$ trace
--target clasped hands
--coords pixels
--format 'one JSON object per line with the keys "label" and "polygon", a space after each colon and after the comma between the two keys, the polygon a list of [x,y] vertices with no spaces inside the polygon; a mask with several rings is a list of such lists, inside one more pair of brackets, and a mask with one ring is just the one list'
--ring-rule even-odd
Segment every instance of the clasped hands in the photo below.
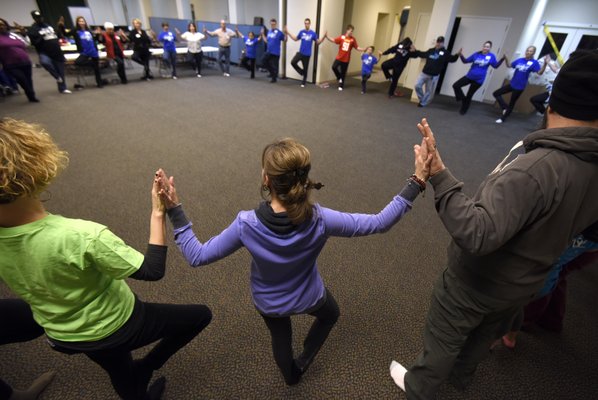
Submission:
{"label": "clasped hands", "polygon": [[169,179],[164,171],[161,168],[156,171],[152,187],[152,209],[155,211],[163,211],[178,206],[180,202],[177,194],[173,175]]}
{"label": "clasped hands", "polygon": [[421,122],[416,125],[422,136],[422,142],[418,145],[414,145],[415,165],[415,175],[423,181],[427,181],[432,176],[445,169],[443,162],[437,149],[435,137],[428,123],[426,118],[422,118]]}

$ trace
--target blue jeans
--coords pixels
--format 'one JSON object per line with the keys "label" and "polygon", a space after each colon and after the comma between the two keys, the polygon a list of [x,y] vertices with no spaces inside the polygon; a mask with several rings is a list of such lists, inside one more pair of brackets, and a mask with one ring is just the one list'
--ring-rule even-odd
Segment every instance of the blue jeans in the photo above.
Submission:
{"label": "blue jeans", "polygon": [[176,75],[176,59],[177,55],[176,51],[174,51],[164,50],[163,56],[163,60],[164,60],[167,67],[171,67],[172,69],[172,76],[175,77]]}
{"label": "blue jeans", "polygon": [[[428,105],[433,99],[436,88],[437,83],[439,79],[439,75],[434,76],[426,74],[422,72],[419,76],[417,81],[415,85],[415,90],[421,105],[424,106]],[[425,84],[425,89],[423,88]]]}
{"label": "blue jeans", "polygon": [[[230,47],[224,47],[220,46],[219,48],[218,55],[218,62],[221,69],[223,73],[229,73],[230,69],[230,54],[231,50]],[[224,58],[224,63],[223,65],[222,58]]]}
{"label": "blue jeans", "polygon": [[67,87],[65,80],[65,70],[64,61],[58,61],[51,58],[45,54],[39,52],[39,60],[41,65],[51,74],[53,78],[57,80],[58,90],[60,93],[67,89]]}

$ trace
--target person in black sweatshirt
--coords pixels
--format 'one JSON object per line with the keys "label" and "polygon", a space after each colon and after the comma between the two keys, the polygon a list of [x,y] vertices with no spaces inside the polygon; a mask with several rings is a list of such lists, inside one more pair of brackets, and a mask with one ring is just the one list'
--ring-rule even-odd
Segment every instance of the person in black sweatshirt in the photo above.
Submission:
{"label": "person in black sweatshirt", "polygon": [[133,30],[130,31],[128,35],[129,40],[133,45],[133,52],[132,60],[140,64],[144,67],[144,74],[142,79],[147,80],[154,79],[149,66],[151,55],[150,49],[152,45],[152,40],[146,31],[142,29],[142,21],[136,18],[132,20],[133,26]]}
{"label": "person in black sweatshirt", "polygon": [[382,55],[395,54],[394,58],[386,60],[381,66],[386,79],[391,81],[388,93],[388,97],[391,98],[395,95],[395,91],[401,74],[407,64],[409,58],[415,57],[415,49],[411,40],[409,37],[405,38],[405,39],[383,52]]}
{"label": "person in black sweatshirt", "polygon": [[456,55],[451,55],[444,46],[444,36],[439,36],[436,41],[435,47],[431,48],[424,52],[420,51],[416,51],[413,57],[426,58],[426,62],[422,72],[419,76],[415,86],[415,90],[419,100],[418,107],[425,107],[432,101],[440,74],[448,63],[456,62],[462,52],[462,48]]}

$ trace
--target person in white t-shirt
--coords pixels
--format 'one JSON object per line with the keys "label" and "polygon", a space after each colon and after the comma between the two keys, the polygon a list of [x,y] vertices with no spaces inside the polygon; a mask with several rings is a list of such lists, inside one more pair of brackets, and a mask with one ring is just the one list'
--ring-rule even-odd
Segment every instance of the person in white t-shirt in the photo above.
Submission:
{"label": "person in white t-shirt", "polygon": [[203,55],[201,42],[207,38],[203,33],[198,32],[195,25],[192,21],[191,23],[189,23],[187,31],[181,35],[182,39],[187,42],[188,52],[188,57],[195,69],[197,74],[197,78],[201,77],[201,68]]}

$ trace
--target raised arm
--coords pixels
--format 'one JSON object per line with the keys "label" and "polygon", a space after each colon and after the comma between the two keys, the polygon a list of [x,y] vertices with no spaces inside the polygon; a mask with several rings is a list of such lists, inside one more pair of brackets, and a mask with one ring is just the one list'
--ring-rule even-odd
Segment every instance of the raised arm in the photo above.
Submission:
{"label": "raised arm", "polygon": [[537,73],[538,75],[542,75],[544,72],[550,60],[550,56],[548,55],[547,54],[544,58],[544,62],[541,68]]}
{"label": "raised arm", "polygon": [[196,267],[214,262],[231,254],[243,245],[240,239],[239,226],[238,219],[218,235],[203,243],[199,241],[192,229],[192,225],[186,216],[178,197],[173,177],[167,178],[164,172],[161,168],[157,173],[157,177],[160,184],[159,196],[167,211],[168,216],[173,226],[176,243],[186,260],[191,266]]}
{"label": "raised arm", "polygon": [[503,57],[492,65],[495,69],[499,68],[506,59],[506,57],[504,54]]}
{"label": "raised arm", "polygon": [[327,31],[325,31],[323,36],[316,41],[317,45],[320,45],[327,37]]}
{"label": "raised arm", "polygon": [[288,31],[286,24],[283,29],[283,32],[294,41],[296,41],[298,40],[297,36],[293,35],[292,33]]}

